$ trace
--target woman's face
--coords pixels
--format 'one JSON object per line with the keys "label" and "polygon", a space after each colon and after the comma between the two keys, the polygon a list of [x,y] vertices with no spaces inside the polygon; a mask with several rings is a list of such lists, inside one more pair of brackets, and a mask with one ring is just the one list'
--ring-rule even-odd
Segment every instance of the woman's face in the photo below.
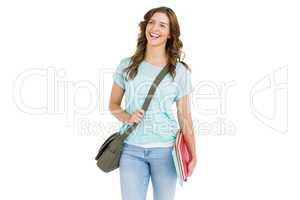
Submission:
{"label": "woman's face", "polygon": [[147,26],[146,27],[145,34],[147,39],[148,45],[155,46],[160,46],[165,45],[167,41],[170,36],[169,20],[166,14],[157,12],[158,13],[153,14],[153,15],[148,22]]}

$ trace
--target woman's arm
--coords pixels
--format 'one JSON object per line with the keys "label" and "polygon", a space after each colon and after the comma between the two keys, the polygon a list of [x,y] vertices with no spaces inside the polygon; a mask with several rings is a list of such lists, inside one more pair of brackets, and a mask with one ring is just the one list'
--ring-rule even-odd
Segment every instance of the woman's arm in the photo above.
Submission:
{"label": "woman's arm", "polygon": [[176,102],[177,108],[177,115],[180,128],[182,129],[184,138],[186,142],[191,159],[196,161],[197,159],[196,153],[195,138],[193,129],[193,125],[190,108],[190,102],[189,95],[186,95],[182,97]]}
{"label": "woman's arm", "polygon": [[142,119],[144,115],[144,111],[143,109],[139,109],[131,114],[131,115],[122,109],[120,105],[121,105],[122,99],[124,95],[124,89],[117,85],[118,84],[113,83],[110,100],[109,105],[109,109],[112,114],[119,120],[124,123],[132,124],[135,123],[139,123]]}
{"label": "woman's arm", "polygon": [[130,116],[127,112],[122,109],[120,105],[121,105],[122,99],[124,95],[124,89],[119,86],[115,83],[113,83],[111,93],[109,104],[109,110],[112,114],[113,115],[120,121],[125,123],[129,121],[130,117]]}

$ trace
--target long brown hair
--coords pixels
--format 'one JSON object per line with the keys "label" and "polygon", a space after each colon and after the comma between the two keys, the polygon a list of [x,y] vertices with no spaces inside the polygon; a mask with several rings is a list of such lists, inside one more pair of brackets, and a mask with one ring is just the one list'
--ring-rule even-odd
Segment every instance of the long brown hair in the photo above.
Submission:
{"label": "long brown hair", "polygon": [[130,79],[134,79],[137,74],[138,70],[138,65],[143,61],[146,51],[147,41],[145,33],[146,27],[151,17],[157,12],[166,14],[169,20],[170,26],[170,37],[167,41],[166,46],[166,51],[168,58],[168,62],[166,67],[169,67],[169,72],[174,80],[176,73],[176,63],[181,62],[187,69],[191,71],[187,64],[182,61],[181,58],[182,53],[181,49],[183,45],[180,39],[180,29],[178,21],[175,12],[171,9],[167,7],[159,7],[149,10],[144,16],[144,20],[139,23],[140,31],[137,42],[136,52],[131,56],[131,63],[128,67],[123,70],[127,71],[126,80],[127,80],[128,75]]}

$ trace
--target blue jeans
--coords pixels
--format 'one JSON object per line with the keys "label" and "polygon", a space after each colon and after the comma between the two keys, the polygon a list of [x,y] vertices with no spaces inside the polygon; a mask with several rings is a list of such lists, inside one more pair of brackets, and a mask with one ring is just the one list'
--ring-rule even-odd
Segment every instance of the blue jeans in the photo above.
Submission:
{"label": "blue jeans", "polygon": [[119,169],[122,200],[146,200],[147,188],[148,188],[149,178],[151,177],[152,186],[153,190],[153,196],[154,200],[173,200],[175,195],[177,179],[176,169],[175,168],[172,157],[172,147],[146,148],[141,147],[124,143],[123,150],[120,160],[120,164]]}

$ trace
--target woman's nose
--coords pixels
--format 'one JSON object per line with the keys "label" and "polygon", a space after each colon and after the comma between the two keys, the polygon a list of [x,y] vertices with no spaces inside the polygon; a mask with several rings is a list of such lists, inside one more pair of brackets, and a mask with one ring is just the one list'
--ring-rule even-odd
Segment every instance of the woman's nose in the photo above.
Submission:
{"label": "woman's nose", "polygon": [[150,32],[159,34],[160,32],[161,31],[157,28],[154,28],[150,30]]}
{"label": "woman's nose", "polygon": [[159,24],[154,24],[151,30],[153,32],[158,32],[160,29]]}

